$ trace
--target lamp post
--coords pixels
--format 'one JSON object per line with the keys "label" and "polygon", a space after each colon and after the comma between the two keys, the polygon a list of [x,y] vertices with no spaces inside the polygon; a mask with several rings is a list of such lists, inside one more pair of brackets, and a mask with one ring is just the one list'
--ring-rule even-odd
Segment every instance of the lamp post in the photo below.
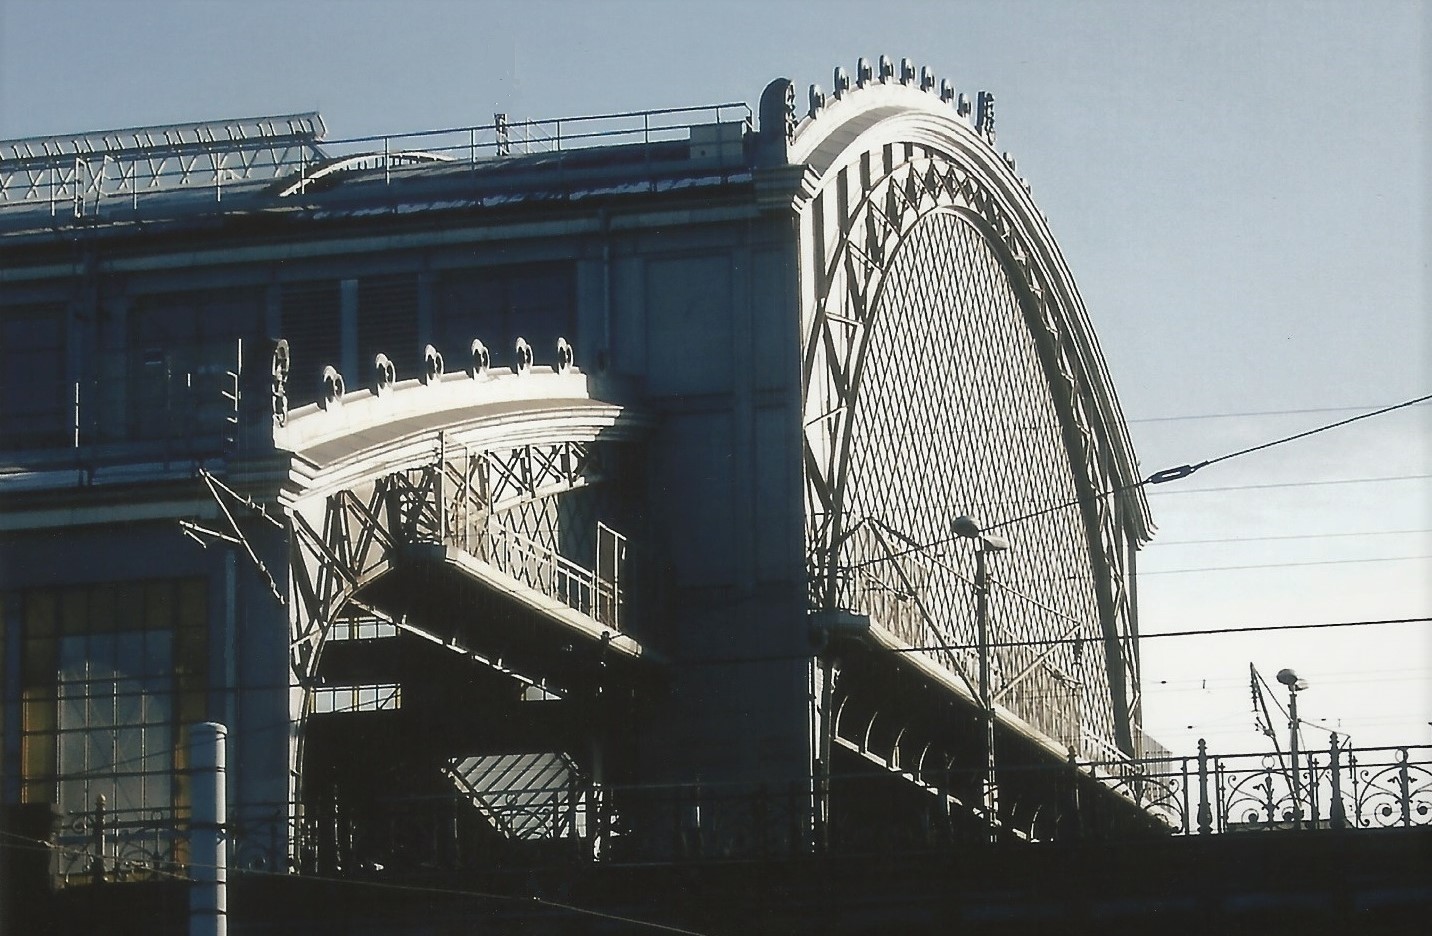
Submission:
{"label": "lamp post", "polygon": [[1308,681],[1299,677],[1293,669],[1285,668],[1277,673],[1276,680],[1289,687],[1289,721],[1290,741],[1291,785],[1294,804],[1293,815],[1293,826],[1295,830],[1302,827],[1302,805],[1298,734],[1297,694],[1308,687]]}
{"label": "lamp post", "polygon": [[989,600],[988,554],[1010,549],[1010,541],[1002,537],[984,532],[976,521],[967,516],[959,516],[952,522],[952,532],[961,537],[977,540],[975,588],[977,602],[976,617],[978,656],[978,683],[983,731],[983,775],[981,780],[982,804],[986,819],[987,840],[994,844],[998,838],[998,799],[995,764],[995,712],[992,694],[990,667],[991,650],[988,630]]}

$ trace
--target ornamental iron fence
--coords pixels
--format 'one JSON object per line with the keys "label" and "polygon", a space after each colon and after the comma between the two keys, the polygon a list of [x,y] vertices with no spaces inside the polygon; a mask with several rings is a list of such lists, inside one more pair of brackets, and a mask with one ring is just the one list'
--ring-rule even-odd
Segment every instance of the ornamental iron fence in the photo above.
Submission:
{"label": "ornamental iron fence", "polygon": [[[547,787],[523,779],[520,791],[485,783],[478,804],[471,788],[438,795],[232,807],[225,828],[232,870],[238,873],[379,874],[506,867],[535,867],[557,862],[673,862],[887,851],[983,843],[984,820],[952,793],[971,786],[973,771],[946,768],[918,778],[895,771],[843,772],[778,787],[751,783],[598,784],[576,772]],[[999,784],[1011,794],[1001,808],[999,839],[1007,841],[1104,837],[1131,829],[1172,836],[1369,830],[1432,825],[1432,745],[1353,749],[1336,736],[1327,749],[1302,755],[1296,764],[1280,754],[1209,754],[1201,741],[1198,755],[1095,761],[1072,758],[1060,765],[998,766]],[[188,813],[181,809],[117,812],[99,802],[94,809],[60,815],[47,841],[52,878],[57,885],[190,877]],[[1019,795],[1046,797],[1041,824],[1018,827]],[[513,803],[519,804],[526,834],[513,833]],[[902,779],[906,795],[890,795]],[[882,813],[893,801],[900,813]]]}

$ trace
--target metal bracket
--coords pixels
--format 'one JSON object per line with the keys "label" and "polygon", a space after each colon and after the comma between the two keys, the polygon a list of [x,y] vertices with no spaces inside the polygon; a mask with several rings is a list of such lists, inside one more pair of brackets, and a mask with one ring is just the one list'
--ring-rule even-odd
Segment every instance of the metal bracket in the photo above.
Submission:
{"label": "metal bracket", "polygon": [[182,532],[206,549],[214,541],[242,547],[280,605],[286,606],[287,602],[270,570],[259,557],[243,531],[233,509],[240,508],[280,530],[286,530],[285,524],[270,515],[265,507],[251,498],[235,492],[205,469],[199,468],[199,474],[227,523],[227,530],[216,529],[191,520],[181,519],[179,523]]}

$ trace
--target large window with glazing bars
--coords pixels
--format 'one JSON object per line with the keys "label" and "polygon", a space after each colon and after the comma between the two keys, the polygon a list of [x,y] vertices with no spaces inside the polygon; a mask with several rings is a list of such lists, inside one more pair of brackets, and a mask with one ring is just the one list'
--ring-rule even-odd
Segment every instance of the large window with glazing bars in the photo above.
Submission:
{"label": "large window with glazing bars", "polygon": [[192,578],[29,589],[6,595],[7,624],[19,627],[19,712],[20,798],[25,803],[55,803],[66,814],[91,810],[101,794],[112,814],[170,812],[188,807],[186,726],[204,719],[206,680],[206,589],[203,579]]}

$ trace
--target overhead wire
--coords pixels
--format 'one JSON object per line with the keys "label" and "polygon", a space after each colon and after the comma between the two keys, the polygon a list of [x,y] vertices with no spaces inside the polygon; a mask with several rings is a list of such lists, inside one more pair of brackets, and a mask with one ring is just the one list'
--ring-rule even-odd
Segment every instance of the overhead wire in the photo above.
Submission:
{"label": "overhead wire", "polygon": [[[1179,480],[1207,467],[1431,400],[1431,393],[1321,426],[1251,446],[1198,462],[1159,471],[1142,480],[1113,488],[1098,494],[1074,499],[985,526],[983,530],[988,531],[1137,488]],[[1424,622],[1432,618],[1400,618],[1380,620],[1293,625],[1275,625],[1234,628],[1218,628],[1137,635],[1140,640],[1163,638],[1285,630],[1296,630],[1401,623]],[[808,658],[808,653],[757,657],[685,661],[676,665],[705,666]],[[964,538],[957,534],[854,564],[851,569],[920,552]],[[978,644],[935,644],[916,647],[889,648],[891,652],[903,653],[971,649],[980,649]],[[1085,638],[1055,638],[1046,640],[988,643],[988,647],[1050,646],[1060,643],[1083,643]],[[111,775],[113,768],[124,762],[116,761],[108,764],[105,774],[79,773],[76,778]],[[1227,571],[1237,568],[1256,568],[1260,566],[1246,566],[1170,571]],[[1385,560],[1330,560],[1317,563],[1294,563],[1306,565]],[[273,724],[270,729],[292,729],[292,720]],[[148,760],[152,755],[141,755],[131,761]],[[252,687],[235,688],[229,691],[252,691]],[[1429,557],[1419,556],[1396,559],[1420,559]],[[1144,575],[1160,573],[1144,571]]]}
{"label": "overhead wire", "polygon": [[1359,414],[1345,419],[1270,441],[1246,447],[1200,463],[1192,468],[1189,473],[1208,466],[1250,454],[1283,444],[1305,438],[1360,421],[1432,400],[1432,394],[1427,394],[1422,396]]}
{"label": "overhead wire", "polygon": [[[1261,633],[1266,632],[1314,630],[1432,622],[1432,616],[1413,616],[1409,617],[1366,620],[1191,629],[1133,635],[1139,641],[1161,639]],[[1086,643],[1088,639],[1077,637],[1052,637],[1038,639],[1009,641],[928,643],[915,646],[881,647],[881,651],[899,655],[933,651],[994,649]],[[701,667],[787,661],[812,658],[813,651],[808,653],[764,654],[721,658],[711,657],[700,659],[670,661],[667,665],[675,667]]]}
{"label": "overhead wire", "polygon": [[[1284,562],[1235,564],[1222,566],[1163,569],[1153,569],[1141,568],[1138,573],[1139,578],[1157,575],[1217,571],[1233,571],[1323,565],[1358,564],[1432,559],[1432,555],[1417,554],[1400,556],[1359,557],[1319,560],[1299,560]],[[1020,575],[1017,580],[1021,583],[1057,581],[1093,580],[1093,574],[1087,570],[1079,570],[1070,574],[1054,576]]]}
{"label": "overhead wire", "polygon": [[[1385,671],[1355,670],[1319,670],[1318,685],[1361,685],[1373,683],[1404,682],[1414,682],[1432,679],[1432,672],[1424,668],[1404,668]],[[1248,685],[1246,677],[1215,676],[1211,677],[1188,677],[1180,679],[1165,679],[1144,682],[1144,693],[1156,692],[1163,694],[1198,692],[1220,692]]]}
{"label": "overhead wire", "polygon": [[[1185,478],[1204,468],[1345,426],[1357,422],[1432,400],[1432,393],[1359,414],[1351,417],[1240,449],[1195,463],[1190,463],[1156,472],[1141,481],[1117,487],[1095,498],[1107,496],[1136,488],[1167,483]],[[1085,503],[1090,498],[1080,498],[1072,501],[1023,516],[1008,519],[986,527],[986,530],[996,529],[1058,509]]]}
{"label": "overhead wire", "polygon": [[1412,535],[1432,533],[1432,528],[1413,529],[1311,533],[1285,534],[1242,537],[1228,537],[1182,540],[1156,540],[1148,544],[1147,548],[1158,547],[1221,544],[1239,542],[1253,542],[1355,537],[1394,535]]}
{"label": "overhead wire", "polygon": [[[1194,463],[1189,463],[1156,472],[1141,480],[1112,487],[1103,491],[1057,503],[983,526],[980,532],[989,532],[1068,508],[1095,502],[1104,498],[1141,488],[1168,483],[1188,477],[1204,468],[1335,429],[1354,423],[1432,400],[1432,393],[1363,413],[1351,417],[1240,449]],[[965,538],[957,533],[855,563],[848,567],[854,569],[925,551]]]}
{"label": "overhead wire", "polygon": [[1290,415],[1299,415],[1344,412],[1360,412],[1378,408],[1374,406],[1341,406],[1275,410],[1210,413],[1127,418],[1126,422],[1132,424],[1162,422],[1206,420],[1228,418],[1245,418]]}
{"label": "overhead wire", "polygon": [[[1187,629],[1157,633],[1141,633],[1135,637],[1140,641],[1163,639],[1289,631],[1304,631],[1432,622],[1432,616],[1410,616],[1408,617],[1328,622],[1235,626],[1216,628]],[[736,657],[713,657],[691,660],[671,660],[666,664],[677,669],[809,660],[816,651],[778,654],[759,654]],[[992,649],[1042,647],[1088,643],[1088,637],[1051,637],[1038,639],[1010,641],[991,641],[985,645]],[[100,768],[65,775],[66,780],[113,776],[114,768],[151,760],[158,755],[151,752],[110,762]],[[886,652],[900,654],[939,651],[978,650],[982,646],[976,642],[950,642],[915,646],[880,648]],[[296,723],[290,719],[241,729],[249,738],[271,731],[293,731]],[[1043,605],[1045,610],[1078,625],[1078,619]],[[232,687],[215,691],[221,693],[235,693],[253,691],[252,687]],[[273,688],[292,688],[281,683]],[[1005,586],[1006,591],[1026,597]]]}
{"label": "overhead wire", "polygon": [[1254,490],[1263,490],[1325,486],[1366,483],[1397,482],[1432,478],[1432,474],[1414,474],[1412,475],[1382,476],[1294,481],[1208,487],[1160,489],[1149,493],[1160,495],[1213,493]]}
{"label": "overhead wire", "polygon": [[1139,576],[1211,572],[1217,572],[1333,565],[1407,561],[1432,559],[1432,555],[1426,554],[1404,556],[1351,558],[1270,563],[1262,563],[1160,570],[1140,570]]}

